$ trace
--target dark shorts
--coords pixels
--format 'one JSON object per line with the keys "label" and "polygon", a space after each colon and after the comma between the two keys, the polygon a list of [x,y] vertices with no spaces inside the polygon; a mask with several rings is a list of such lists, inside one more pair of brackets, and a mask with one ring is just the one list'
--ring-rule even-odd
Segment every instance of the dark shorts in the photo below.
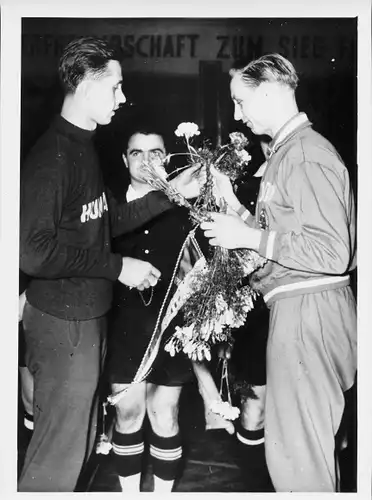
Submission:
{"label": "dark shorts", "polygon": [[[157,317],[151,318],[151,310],[136,309],[141,312],[141,316],[133,314],[134,308],[128,308],[126,311],[125,306],[120,309],[113,310],[110,316],[109,325],[108,376],[111,383],[120,383],[127,384],[132,382],[136,374],[151,338]],[[172,332],[170,327],[165,333],[157,355],[151,369],[145,381],[159,385],[172,386],[181,386],[193,379],[193,371],[191,362],[185,354],[180,353],[173,357],[163,349]],[[144,315],[148,315],[148,321],[145,320]]]}
{"label": "dark shorts", "polygon": [[269,325],[269,311],[261,298],[259,299],[254,309],[248,313],[246,324],[234,332],[235,343],[233,348],[230,366],[233,377],[237,386],[246,384],[255,385],[266,385],[266,353]]}
{"label": "dark shorts", "polygon": [[[146,381],[157,385],[172,386],[181,386],[190,381],[193,376],[193,372],[191,362],[184,354],[180,353],[173,357],[161,347],[150,372],[146,377]],[[135,361],[129,356],[125,356],[120,349],[109,351],[108,371],[110,383],[119,383],[126,384],[131,383],[139,367],[139,363]]]}

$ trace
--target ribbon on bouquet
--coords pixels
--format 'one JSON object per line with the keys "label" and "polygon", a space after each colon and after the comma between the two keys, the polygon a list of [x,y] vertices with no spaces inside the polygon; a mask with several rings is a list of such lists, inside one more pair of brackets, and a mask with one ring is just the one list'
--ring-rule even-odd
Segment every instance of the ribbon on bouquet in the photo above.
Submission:
{"label": "ribbon on bouquet", "polygon": [[[205,258],[199,246],[195,236],[196,226],[188,234],[180,250],[172,276],[166,294],[159,312],[152,336],[147,347],[139,367],[131,384],[123,390],[108,396],[107,401],[112,405],[116,405],[122,398],[130,387],[134,384],[142,382],[148,375],[156,358],[164,332],[180,310],[185,302],[190,291],[190,281],[195,271],[199,270],[205,266],[206,262]],[[173,291],[171,301],[169,299]]]}
{"label": "ribbon on bouquet", "polygon": [[224,383],[226,390],[227,400],[230,405],[232,405],[231,395],[230,388],[228,370],[228,360],[223,358],[222,363],[221,376],[220,383],[219,394],[222,399],[223,397],[223,393]]}

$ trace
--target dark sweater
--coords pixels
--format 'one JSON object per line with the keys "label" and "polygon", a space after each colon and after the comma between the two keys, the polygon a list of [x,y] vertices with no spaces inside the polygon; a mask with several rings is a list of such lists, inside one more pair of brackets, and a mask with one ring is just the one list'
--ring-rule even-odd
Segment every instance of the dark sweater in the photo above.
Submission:
{"label": "dark sweater", "polygon": [[111,237],[137,228],[172,205],[162,193],[154,192],[139,200],[119,206],[104,188],[102,177],[93,143],[93,132],[81,129],[58,116],[49,129],[37,142],[26,161],[21,177],[20,252],[20,268],[33,278],[27,290],[27,298],[31,305],[54,316],[72,320],[84,320],[102,316],[110,308],[112,297],[112,285],[121,272],[122,260],[121,255],[112,253],[110,243]]}

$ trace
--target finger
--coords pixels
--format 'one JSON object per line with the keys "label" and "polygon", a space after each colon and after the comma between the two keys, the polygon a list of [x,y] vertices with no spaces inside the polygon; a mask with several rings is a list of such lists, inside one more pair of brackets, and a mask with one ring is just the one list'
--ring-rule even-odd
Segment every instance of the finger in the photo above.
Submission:
{"label": "finger", "polygon": [[161,275],[161,273],[156,267],[152,266],[150,271],[150,275],[151,275],[157,279],[159,279]]}
{"label": "finger", "polygon": [[187,174],[191,176],[192,175],[197,175],[199,170],[200,170],[200,164],[197,164],[190,167],[186,170]]}
{"label": "finger", "polygon": [[221,214],[214,212],[208,212],[207,211],[206,216],[209,219],[205,222],[212,224],[217,221],[218,221],[218,218],[221,217]]}
{"label": "finger", "polygon": [[221,245],[217,238],[213,238],[209,240],[209,244],[212,246],[224,246],[222,245]]}
{"label": "finger", "polygon": [[197,182],[199,186],[203,186],[206,182],[207,178],[206,175],[202,175],[197,177]]}
{"label": "finger", "polygon": [[207,238],[214,238],[216,235],[214,231],[212,230],[208,230],[204,231],[204,236]]}
{"label": "finger", "polygon": [[202,230],[209,230],[214,228],[214,223],[209,221],[206,221],[202,222],[200,226]]}
{"label": "finger", "polygon": [[138,289],[136,290],[143,291],[145,287],[144,286],[142,282],[141,284],[139,284],[136,288]]}
{"label": "finger", "polygon": [[142,284],[144,288],[145,289],[149,288],[151,285],[150,281],[149,279],[145,279]]}
{"label": "finger", "polygon": [[148,278],[148,280],[150,284],[150,286],[154,287],[154,285],[155,287],[158,281],[158,278],[157,278],[152,275],[151,274]]}

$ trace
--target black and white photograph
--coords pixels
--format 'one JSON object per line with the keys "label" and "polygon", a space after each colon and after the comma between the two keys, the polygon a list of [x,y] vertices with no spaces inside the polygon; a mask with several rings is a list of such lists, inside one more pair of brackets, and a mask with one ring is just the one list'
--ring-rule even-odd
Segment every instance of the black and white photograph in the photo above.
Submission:
{"label": "black and white photograph", "polygon": [[372,449],[369,353],[371,284],[371,3],[367,0],[351,5],[330,1],[311,5],[273,3],[217,5],[193,2],[188,9],[167,5],[84,4],[20,6],[8,4],[1,7],[1,176],[2,260],[11,275],[3,280],[10,352],[4,351],[4,432],[9,438],[3,472],[5,493],[121,493],[129,498],[138,493],[350,493],[370,499]]}

